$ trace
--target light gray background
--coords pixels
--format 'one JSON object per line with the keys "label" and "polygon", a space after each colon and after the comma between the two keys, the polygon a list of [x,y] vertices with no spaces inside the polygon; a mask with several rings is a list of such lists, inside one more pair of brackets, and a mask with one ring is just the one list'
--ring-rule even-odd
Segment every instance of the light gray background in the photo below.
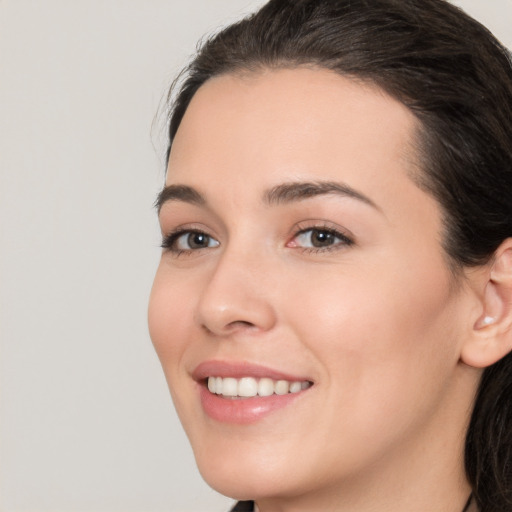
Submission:
{"label": "light gray background", "polygon": [[[159,235],[152,203],[163,180],[164,139],[151,136],[151,123],[166,87],[191,54],[199,37],[261,4],[264,0],[0,0],[0,508],[0,512],[199,512],[228,510],[231,501],[209,490],[198,475],[189,446],[172,409],[165,382],[146,330],[146,303],[159,255]],[[512,0],[460,0],[456,2],[490,27],[505,44],[512,46]]]}

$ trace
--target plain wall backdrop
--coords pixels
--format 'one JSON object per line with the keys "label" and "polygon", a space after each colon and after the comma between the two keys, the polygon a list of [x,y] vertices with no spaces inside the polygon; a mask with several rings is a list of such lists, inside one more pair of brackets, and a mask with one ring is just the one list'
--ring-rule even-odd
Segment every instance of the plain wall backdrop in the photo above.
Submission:
{"label": "plain wall backdrop", "polygon": [[[150,342],[146,325],[147,300],[159,256],[159,230],[152,204],[163,182],[165,141],[156,133],[151,137],[152,120],[169,83],[193,52],[197,39],[262,4],[264,0],[0,0],[0,512],[227,512],[232,501],[211,491],[199,477],[190,449],[172,407],[163,374]],[[460,0],[455,2],[489,27],[507,46],[512,47],[512,0]]]}

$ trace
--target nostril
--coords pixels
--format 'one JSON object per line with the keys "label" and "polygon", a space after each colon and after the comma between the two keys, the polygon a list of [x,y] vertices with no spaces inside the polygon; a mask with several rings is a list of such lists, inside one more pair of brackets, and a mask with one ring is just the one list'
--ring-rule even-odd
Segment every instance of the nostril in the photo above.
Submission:
{"label": "nostril", "polygon": [[246,321],[234,321],[229,324],[230,327],[254,327],[254,324],[250,322]]}
{"label": "nostril", "polygon": [[[223,330],[225,334],[229,334],[240,329],[244,330],[245,329],[251,329],[256,328],[256,325],[248,321],[239,320],[241,321],[234,321],[227,324]],[[210,335],[214,335],[217,333],[211,329],[206,325],[202,323],[202,329]]]}

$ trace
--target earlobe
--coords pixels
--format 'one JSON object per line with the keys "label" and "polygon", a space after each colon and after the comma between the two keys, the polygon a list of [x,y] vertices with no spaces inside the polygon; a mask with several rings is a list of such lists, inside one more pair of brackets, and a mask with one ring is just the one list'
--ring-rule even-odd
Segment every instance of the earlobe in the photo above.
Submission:
{"label": "earlobe", "polygon": [[512,237],[504,241],[497,250],[492,260],[486,267],[483,282],[483,288],[481,296],[481,313],[474,323],[469,339],[465,340],[461,355],[462,362],[473,367],[484,368],[493,364],[509,353],[512,349]]}

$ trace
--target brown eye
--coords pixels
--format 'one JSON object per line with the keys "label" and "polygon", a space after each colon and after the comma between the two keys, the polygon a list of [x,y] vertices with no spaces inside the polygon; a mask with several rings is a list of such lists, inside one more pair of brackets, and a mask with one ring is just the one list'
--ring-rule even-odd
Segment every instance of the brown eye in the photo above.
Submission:
{"label": "brown eye", "polygon": [[172,234],[163,240],[162,247],[172,252],[180,253],[215,247],[219,245],[218,241],[206,233],[199,231],[188,230]]}
{"label": "brown eye", "polygon": [[312,230],[310,235],[311,245],[314,247],[323,247],[331,245],[336,243],[336,237],[333,233],[326,231]]}
{"label": "brown eye", "polygon": [[186,241],[189,249],[198,249],[208,247],[210,242],[210,237],[204,233],[196,232],[190,232],[186,237]]}
{"label": "brown eye", "polygon": [[333,248],[340,246],[349,246],[353,244],[353,241],[343,234],[331,229],[315,228],[312,228],[303,230],[296,235],[293,241],[293,246],[308,249],[319,249],[317,250]]}

